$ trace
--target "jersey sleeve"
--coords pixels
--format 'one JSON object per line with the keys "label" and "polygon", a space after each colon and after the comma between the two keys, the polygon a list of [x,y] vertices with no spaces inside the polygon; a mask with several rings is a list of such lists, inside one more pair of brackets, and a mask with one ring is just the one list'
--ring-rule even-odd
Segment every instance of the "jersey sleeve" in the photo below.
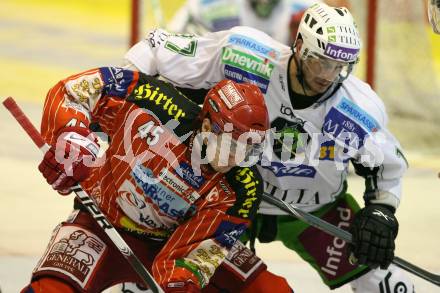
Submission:
{"label": "jersey sleeve", "polygon": [[186,282],[190,279],[200,289],[206,286],[217,267],[221,264],[236,241],[247,227],[248,220],[230,215],[226,214],[227,204],[221,203],[209,204],[200,210],[189,220],[177,228],[167,242],[167,243],[156,258],[153,267],[153,276],[161,285],[166,287],[173,283]]}
{"label": "jersey sleeve", "polygon": [[128,95],[132,91],[134,86],[137,82],[139,74],[135,72],[112,67],[103,67],[86,71],[69,77],[57,83],[54,87],[49,90],[45,101],[41,126],[41,132],[45,140],[50,144],[54,143],[60,130],[65,127],[84,127],[88,128],[92,122],[98,122],[103,128],[104,132],[109,131],[112,120],[120,104]]}
{"label": "jersey sleeve", "polygon": [[366,189],[364,197],[366,202],[385,204],[397,208],[400,202],[402,191],[402,178],[408,167],[407,161],[403,153],[401,145],[392,133],[387,129],[388,119],[385,107],[382,101],[367,84],[362,84],[357,86],[360,92],[352,91],[352,93],[358,97],[357,102],[365,111],[370,118],[368,122],[364,116],[362,122],[366,125],[368,123],[372,125],[371,132],[366,138],[363,145],[352,162],[355,168],[356,173],[365,178],[365,183]]}
{"label": "jersey sleeve", "polygon": [[221,48],[226,44],[227,40],[228,32],[209,33],[202,36],[197,36],[185,34],[176,34],[170,33],[162,29],[157,29],[148,33],[147,37],[135,45],[126,53],[125,58],[130,63],[136,66],[140,71],[149,75],[160,75],[175,85],[191,88],[210,88],[216,83],[224,78],[221,63]]}
{"label": "jersey sleeve", "polygon": [[170,286],[170,283],[181,283],[190,280],[200,288],[205,287],[214,273],[217,267],[222,263],[233,246],[248,226],[256,214],[261,197],[262,189],[262,181],[260,175],[254,173],[256,169],[246,168],[236,168],[228,174],[234,180],[227,179],[227,183],[221,179],[207,196],[202,206],[194,216],[176,229],[164,247],[156,258],[153,267],[154,278],[163,286]]}

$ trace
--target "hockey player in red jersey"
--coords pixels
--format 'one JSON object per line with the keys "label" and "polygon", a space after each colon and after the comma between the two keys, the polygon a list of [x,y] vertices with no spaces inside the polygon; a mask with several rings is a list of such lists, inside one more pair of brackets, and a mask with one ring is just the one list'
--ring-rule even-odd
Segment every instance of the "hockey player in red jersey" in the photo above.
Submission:
{"label": "hockey player in red jersey", "polygon": [[[197,292],[207,285],[215,270],[223,261],[256,212],[262,190],[261,177],[249,166],[258,159],[266,131],[269,127],[268,115],[262,94],[256,86],[224,80],[215,85],[208,93],[202,110],[167,82],[133,71],[110,67],[102,67],[74,75],[59,82],[48,93],[44,107],[41,130],[46,142],[52,145],[39,166],[40,171],[52,187],[62,194],[68,194],[70,187],[79,182],[90,195],[166,292]],[[142,282],[88,212],[79,202],[75,201],[74,210],[67,220],[56,226],[46,251],[33,272],[31,283],[21,292],[99,292],[120,282]],[[91,129],[98,129],[108,135],[108,149],[100,155],[101,147]],[[243,167],[231,169],[239,164]]]}

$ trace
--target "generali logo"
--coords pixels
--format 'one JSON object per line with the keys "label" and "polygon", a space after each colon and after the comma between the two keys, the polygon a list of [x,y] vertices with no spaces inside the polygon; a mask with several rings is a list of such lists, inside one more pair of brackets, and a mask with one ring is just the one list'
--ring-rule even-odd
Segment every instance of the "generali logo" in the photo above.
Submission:
{"label": "generali logo", "polygon": [[106,245],[102,241],[86,231],[73,226],[66,227],[63,227],[58,233],[54,240],[54,243],[45,257],[39,269],[47,269],[59,271],[71,277],[83,287],[85,286],[94,268],[103,254]]}

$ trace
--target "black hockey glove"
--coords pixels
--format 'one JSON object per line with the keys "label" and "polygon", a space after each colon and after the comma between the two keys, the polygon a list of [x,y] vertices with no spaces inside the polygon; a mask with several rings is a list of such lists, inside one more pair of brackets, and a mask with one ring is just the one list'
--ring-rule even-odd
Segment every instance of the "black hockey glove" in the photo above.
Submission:
{"label": "black hockey glove", "polygon": [[353,236],[353,242],[349,245],[350,253],[350,262],[366,265],[372,268],[377,268],[379,265],[381,269],[386,269],[394,258],[395,241],[398,231],[398,222],[391,207],[378,204],[370,204],[357,213],[350,227],[350,231]]}

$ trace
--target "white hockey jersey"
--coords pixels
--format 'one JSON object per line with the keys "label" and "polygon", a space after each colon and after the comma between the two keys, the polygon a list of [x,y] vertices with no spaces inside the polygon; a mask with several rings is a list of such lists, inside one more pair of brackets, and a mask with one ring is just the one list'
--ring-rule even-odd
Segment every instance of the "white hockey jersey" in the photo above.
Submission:
{"label": "white hockey jersey", "polygon": [[[248,27],[235,27],[230,30],[206,34],[202,36],[175,35],[159,29],[149,33],[147,37],[129,50],[125,58],[143,72],[152,75],[160,74],[163,78],[178,86],[197,89],[211,87],[220,80],[226,78],[241,82],[250,82],[256,84],[264,94],[269,112],[272,127],[276,128],[276,132],[266,145],[262,161],[259,168],[265,181],[265,192],[310,211],[316,210],[323,205],[334,201],[336,196],[344,191],[349,161],[353,161],[357,166],[376,167],[364,169],[369,188],[375,191],[375,200],[397,207],[401,196],[401,178],[407,167],[406,161],[396,140],[386,129],[387,119],[383,103],[367,84],[352,76],[345,80],[340,88],[329,99],[305,109],[297,110],[293,108],[288,88],[288,64],[292,53],[290,48],[274,40],[264,33]],[[273,214],[284,214],[280,210],[263,202],[260,207],[260,213]]]}
{"label": "white hockey jersey", "polygon": [[167,27],[171,32],[190,33],[200,34],[207,32],[213,32],[230,29],[234,26],[249,26],[263,31],[282,43],[289,44],[292,40],[290,33],[290,23],[295,17],[299,21],[304,11],[313,4],[322,1],[316,0],[283,0],[279,2],[267,18],[262,18],[258,17],[252,8],[249,0],[188,0],[185,4],[175,15]]}

